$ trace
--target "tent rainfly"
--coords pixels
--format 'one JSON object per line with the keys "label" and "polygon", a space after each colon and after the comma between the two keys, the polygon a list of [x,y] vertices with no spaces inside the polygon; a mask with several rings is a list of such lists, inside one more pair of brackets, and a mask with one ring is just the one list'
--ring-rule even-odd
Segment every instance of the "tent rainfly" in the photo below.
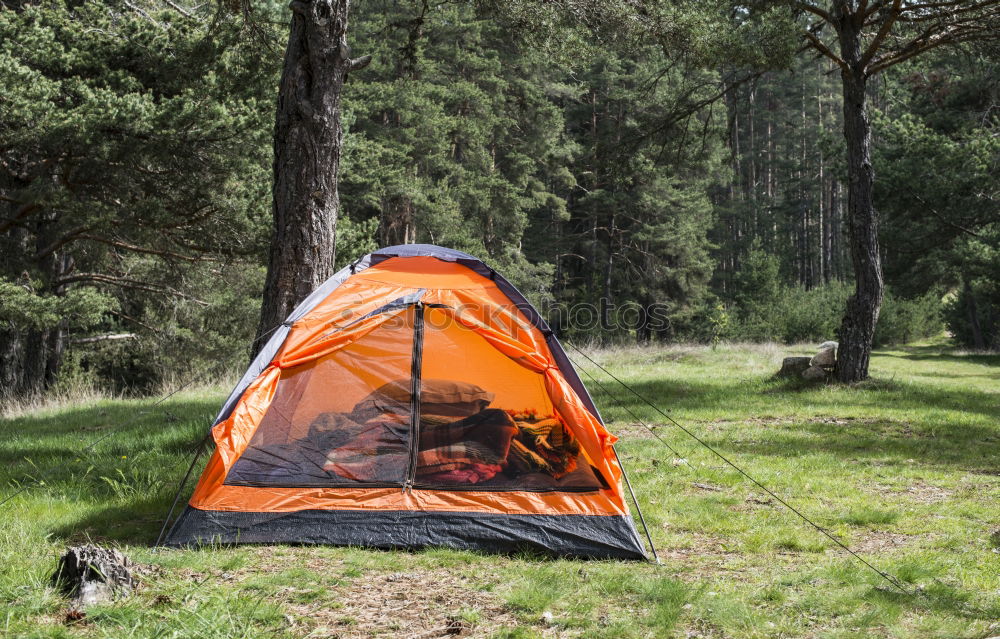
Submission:
{"label": "tent rainfly", "polygon": [[216,447],[187,506],[166,537],[167,545],[186,546],[210,543],[296,543],[398,548],[433,546],[503,552],[532,549],[563,556],[639,559],[647,557],[624,500],[621,469],[612,447],[615,439],[605,428],[595,406],[552,331],[524,296],[496,272],[469,254],[430,245],[404,245],[383,249],[361,258],[320,286],[276,329],[224,405],[210,432]]}

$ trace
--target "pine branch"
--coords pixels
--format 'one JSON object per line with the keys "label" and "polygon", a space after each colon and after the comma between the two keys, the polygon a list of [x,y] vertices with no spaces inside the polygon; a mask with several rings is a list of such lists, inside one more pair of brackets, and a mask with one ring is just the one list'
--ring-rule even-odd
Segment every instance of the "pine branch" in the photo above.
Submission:
{"label": "pine branch", "polygon": [[95,235],[83,234],[78,238],[94,241],[130,251],[139,253],[155,255],[182,260],[190,262],[215,261],[210,258],[199,256],[192,256],[165,250],[162,250],[131,244],[121,241]]}
{"label": "pine branch", "polygon": [[184,16],[188,18],[192,18],[193,17],[192,13],[177,4],[171,0],[163,0],[164,4],[165,3],[175,10],[180,13]]}
{"label": "pine branch", "polygon": [[929,2],[911,5],[906,6],[906,11],[921,11],[931,9],[950,9],[949,13],[964,12],[971,11],[997,3],[995,0],[982,0],[979,2],[975,2],[970,5],[965,1],[961,0],[948,0],[939,2]]}
{"label": "pine branch", "polygon": [[902,0],[894,0],[888,15],[884,17],[881,25],[878,31],[863,54],[861,60],[861,68],[865,68],[875,55],[895,24],[901,13],[901,8]]}
{"label": "pine branch", "polygon": [[126,339],[133,339],[137,338],[137,335],[133,333],[118,333],[114,334],[105,334],[82,338],[75,338],[69,341],[74,344],[85,344],[106,341],[114,341]]}
{"label": "pine branch", "polygon": [[993,33],[974,26],[957,25],[955,28],[938,34],[933,34],[922,40],[918,38],[911,41],[895,53],[890,53],[883,57],[875,60],[867,71],[869,77],[887,68],[903,62],[916,56],[943,45],[954,44],[982,39],[990,39],[996,37]]}
{"label": "pine branch", "polygon": [[10,218],[4,218],[0,219],[0,234],[7,232],[11,228],[15,226],[21,226],[24,219],[42,208],[40,204],[34,203],[25,204]]}
{"label": "pine branch", "polygon": [[957,230],[977,238],[982,236],[976,232],[952,222],[934,208],[929,205],[923,198],[913,193],[913,197],[923,204],[932,214],[945,224]]}
{"label": "pine branch", "polygon": [[162,333],[161,329],[156,328],[135,318],[120,312],[111,310],[111,314],[124,320],[135,324],[153,333]]}
{"label": "pine branch", "polygon": [[193,297],[169,287],[127,278],[97,273],[84,272],[68,276],[55,280],[54,285],[59,286],[80,282],[87,282],[113,285],[118,287],[170,295],[191,301],[204,307],[208,307],[209,303]]}
{"label": "pine branch", "polygon": [[[900,18],[901,22],[913,23],[933,21],[944,22],[962,15],[979,11],[985,9],[990,9],[983,15],[970,16],[972,20],[995,18],[1000,14],[1000,2],[996,0],[983,0],[971,4],[957,7],[947,12],[933,10],[921,14],[919,6],[909,6],[904,8],[904,13]],[[927,10],[927,4],[923,10]]]}
{"label": "pine branch", "polygon": [[808,2],[802,1],[796,1],[792,3],[792,7],[814,14],[830,24],[836,24],[831,14],[824,10]]}
{"label": "pine branch", "polygon": [[37,251],[33,257],[36,261],[49,255],[78,238],[84,233],[92,228],[91,226],[78,226],[62,235],[47,246]]}
{"label": "pine branch", "polygon": [[806,30],[805,36],[813,48],[836,63],[841,69],[846,71],[849,70],[848,66],[845,61],[833,52],[814,35]]}

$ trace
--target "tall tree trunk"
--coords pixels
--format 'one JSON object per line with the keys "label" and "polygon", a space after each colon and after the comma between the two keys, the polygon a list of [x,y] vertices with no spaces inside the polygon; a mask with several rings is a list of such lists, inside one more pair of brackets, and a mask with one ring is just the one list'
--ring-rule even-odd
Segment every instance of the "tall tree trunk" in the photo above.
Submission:
{"label": "tall tree trunk", "polygon": [[[29,396],[41,394],[54,384],[63,360],[67,323],[65,319],[40,328],[25,328],[14,325],[0,326],[0,398]],[[66,286],[56,283],[72,267],[72,259],[67,254],[57,251],[50,251],[35,260],[33,272],[35,282],[40,284],[40,293],[61,296],[66,294]],[[46,211],[39,215],[34,227],[35,238],[31,247],[25,245],[41,253],[53,240],[59,213]],[[27,276],[26,271],[19,279],[22,286],[33,290],[37,287]]]}
{"label": "tall tree trunk", "polygon": [[841,182],[835,178],[831,182],[830,201],[831,221],[830,236],[831,242],[830,246],[831,272],[833,278],[841,281],[844,277],[843,268],[842,229],[841,225],[843,217],[841,191]]}
{"label": "tall tree trunk", "polygon": [[[20,395],[24,392],[26,331],[12,320],[0,321],[0,401]],[[30,278],[27,272],[20,272],[24,265],[14,257],[23,254],[29,250],[29,234],[26,228],[15,226],[6,231],[6,236],[0,234],[0,275],[26,288],[31,286]],[[25,188],[29,182],[14,179],[13,172],[0,172],[0,193],[5,195],[7,190],[11,192]],[[0,216],[11,219],[15,217],[16,208],[19,204],[0,201]]]}
{"label": "tall tree trunk", "polygon": [[[416,241],[416,223],[412,198],[402,193],[397,193],[383,199],[380,211],[378,236],[382,246],[388,246],[412,243]],[[400,49],[395,69],[396,80],[419,80],[421,76],[420,61],[418,57],[418,43],[423,38],[426,15],[430,9],[429,0],[422,0],[419,12],[407,23],[400,23],[407,28],[407,41]],[[387,118],[386,124],[398,129],[404,128],[403,121],[400,112],[395,112],[391,119]],[[457,162],[461,162],[462,152],[461,141],[456,139],[453,145],[453,156]],[[419,166],[415,160],[410,167],[414,178],[419,178]]]}
{"label": "tall tree trunk", "polygon": [[878,318],[884,289],[878,239],[878,219],[873,202],[874,171],[871,161],[871,127],[867,110],[866,85],[867,76],[862,64],[862,47],[860,37],[860,25],[855,24],[853,15],[841,15],[838,33],[842,57],[847,66],[842,70],[844,121],[844,133],[847,145],[848,179],[848,233],[856,286],[854,294],[849,298],[839,334],[840,345],[836,373],[838,380],[847,383],[860,381],[867,378],[874,331]]}
{"label": "tall tree trunk", "polygon": [[610,230],[608,231],[607,252],[604,268],[602,294],[600,301],[600,324],[603,343],[610,343],[614,327],[611,321],[611,315],[613,308],[612,296],[613,294],[612,287],[614,268],[614,259],[615,255],[614,246],[616,227],[616,216],[612,214],[610,222]]}
{"label": "tall tree trunk", "polygon": [[979,313],[974,293],[968,281],[967,279],[963,283],[963,291],[966,298],[966,309],[972,334],[974,348],[978,350],[984,350],[986,347],[986,340],[979,319]]}
{"label": "tall tree trunk", "polygon": [[335,253],[335,231],[339,210],[338,179],[342,140],[340,103],[343,85],[349,71],[363,67],[371,58],[352,60],[346,38],[350,0],[294,0],[291,4],[292,18],[279,91],[274,137],[273,190],[272,210],[274,223],[261,315],[254,352],[261,348],[267,335],[287,317],[294,307],[333,273]]}
{"label": "tall tree trunk", "polygon": [[383,246],[390,246],[416,242],[416,228],[412,198],[403,195],[385,198],[382,203],[380,210],[380,218],[378,232],[379,240]]}

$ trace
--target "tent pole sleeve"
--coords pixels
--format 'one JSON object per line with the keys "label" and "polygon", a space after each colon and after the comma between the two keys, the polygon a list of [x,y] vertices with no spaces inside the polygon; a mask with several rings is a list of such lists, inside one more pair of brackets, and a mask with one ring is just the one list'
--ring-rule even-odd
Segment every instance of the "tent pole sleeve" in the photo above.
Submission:
{"label": "tent pole sleeve", "polygon": [[404,491],[412,488],[417,468],[420,431],[420,404],[422,359],[424,324],[424,304],[418,301],[415,305],[413,345],[411,363],[411,422],[409,447],[410,455],[410,462],[406,480],[404,486]]}
{"label": "tent pole sleeve", "polygon": [[[204,449],[204,445],[211,435],[211,431],[197,444],[194,456],[177,490],[170,508],[165,518],[154,547],[160,546],[165,536],[167,530],[167,526],[179,500],[184,487],[187,483],[194,468]],[[171,526],[171,533],[173,528]]]}
{"label": "tent pole sleeve", "polygon": [[[657,564],[661,563],[657,553],[643,515],[625,468],[613,444],[611,447],[617,462],[622,472],[622,476],[635,506],[638,517],[646,535],[653,558]],[[568,368],[576,377],[579,382],[587,401],[588,399],[595,415],[601,424],[605,426],[605,422],[597,407],[585,386],[580,380],[572,363],[569,363]],[[569,362],[569,359],[553,335],[548,336],[554,340],[559,352]],[[573,345],[578,352],[580,349]],[[550,351],[552,347],[550,343]]]}
{"label": "tent pole sleeve", "polygon": [[617,462],[622,471],[622,475],[636,509],[639,518],[648,541],[653,558],[657,564],[661,563],[654,545],[642,512],[624,466],[614,446],[611,446]]}

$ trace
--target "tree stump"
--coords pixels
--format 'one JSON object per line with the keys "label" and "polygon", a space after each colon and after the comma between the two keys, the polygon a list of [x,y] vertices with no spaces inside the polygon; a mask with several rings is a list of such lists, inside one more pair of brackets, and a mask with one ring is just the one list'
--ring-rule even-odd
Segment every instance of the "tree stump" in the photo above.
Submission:
{"label": "tree stump", "polygon": [[799,377],[810,365],[811,357],[787,357],[783,359],[782,366],[777,375],[780,377]]}
{"label": "tree stump", "polygon": [[88,544],[83,546],[69,547],[60,559],[58,567],[52,577],[52,585],[73,598],[75,606],[87,606],[112,600],[116,597],[129,595],[136,583],[132,562],[119,551]]}

